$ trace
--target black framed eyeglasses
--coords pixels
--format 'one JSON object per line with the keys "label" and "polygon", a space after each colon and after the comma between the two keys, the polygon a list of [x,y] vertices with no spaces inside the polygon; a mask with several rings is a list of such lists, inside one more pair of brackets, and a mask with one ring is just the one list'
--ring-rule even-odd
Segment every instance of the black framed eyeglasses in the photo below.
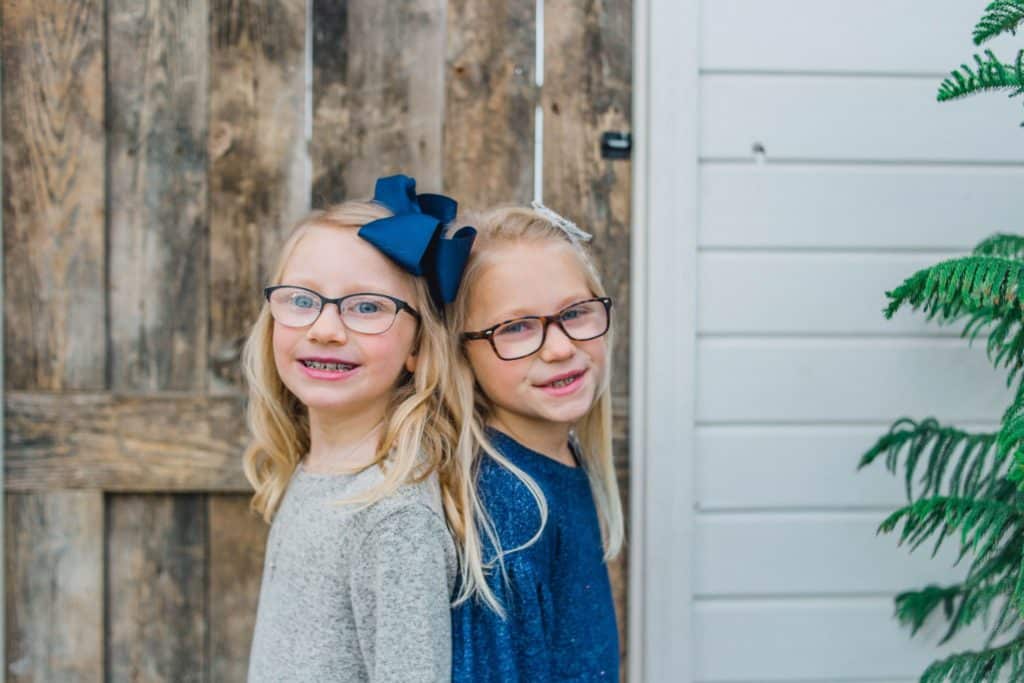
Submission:
{"label": "black framed eyeglasses", "polygon": [[551,316],[526,316],[505,321],[480,331],[463,333],[462,338],[467,341],[488,340],[496,354],[501,360],[515,360],[531,355],[539,350],[545,343],[548,326],[555,323],[567,337],[576,341],[587,341],[605,335],[610,327],[610,312],[613,301],[608,297],[599,297],[573,303]]}
{"label": "black framed eyeglasses", "polygon": [[359,333],[373,335],[385,333],[392,327],[400,312],[405,311],[420,321],[420,314],[408,304],[400,299],[385,294],[373,293],[356,293],[333,299],[305,287],[286,285],[265,287],[264,295],[269,303],[271,314],[275,321],[287,327],[306,327],[316,322],[324,308],[329,304],[335,304],[338,308],[340,317],[346,329]]}

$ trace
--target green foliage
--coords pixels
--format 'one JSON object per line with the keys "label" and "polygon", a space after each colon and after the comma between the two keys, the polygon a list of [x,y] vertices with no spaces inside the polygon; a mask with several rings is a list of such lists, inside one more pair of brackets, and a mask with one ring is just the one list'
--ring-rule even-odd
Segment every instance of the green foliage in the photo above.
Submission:
{"label": "green foliage", "polygon": [[985,256],[991,256],[1019,260],[1024,260],[1024,237],[1012,234],[997,233],[978,244],[973,251],[974,255]]}
{"label": "green foliage", "polygon": [[1018,677],[1024,670],[1024,637],[1019,637],[1000,647],[988,649],[980,652],[969,652],[959,653],[934,663],[926,670],[920,679],[920,683],[973,683],[994,682],[999,680],[999,673],[1008,667],[1013,681],[1022,680]]}
{"label": "green foliage", "polygon": [[[994,433],[972,433],[932,420],[898,419],[861,459],[860,468],[882,461],[894,476],[902,469],[908,503],[883,520],[878,533],[894,533],[911,552],[928,543],[934,556],[945,543],[957,543],[958,561],[969,568],[963,581],[945,586],[932,585],[898,594],[895,600],[896,617],[916,635],[932,617],[946,620],[945,643],[969,626],[981,626],[988,635],[983,650],[961,652],[933,663],[921,676],[921,683],[995,683],[1003,680],[1024,681],[1024,420],[1024,380]],[[978,244],[970,256],[948,260],[917,272],[888,294],[887,319],[905,305],[942,324],[963,323],[962,336],[972,341],[985,334],[987,355],[996,368],[1006,369],[1011,386],[1024,364],[1024,236],[997,234]],[[941,84],[937,98],[942,102],[989,90],[1009,90],[1012,96],[1024,93],[1024,50],[1019,51],[1014,64],[1006,64],[988,49],[984,58],[975,54],[973,67],[964,65]],[[992,0],[973,33],[977,45],[1024,25],[1024,0]]]}
{"label": "green foliage", "polygon": [[997,0],[988,5],[983,16],[974,29],[973,38],[975,44],[979,45],[996,36],[1006,32],[1015,33],[1018,26],[1024,22],[1024,0]]}
{"label": "green foliage", "polygon": [[1010,90],[1012,96],[1024,92],[1024,50],[1019,51],[1014,64],[1005,64],[990,50],[985,50],[986,59],[974,54],[975,70],[964,63],[941,83],[937,98],[941,102],[957,99],[983,91],[1000,90]]}
{"label": "green foliage", "polygon": [[[962,335],[973,341],[982,331],[988,334],[987,353],[994,366],[1010,369],[1008,383],[1012,382],[1024,363],[1024,305],[1020,296],[1024,289],[1024,262],[1015,259],[992,256],[969,256],[943,262],[917,272],[893,291],[887,292],[890,302],[884,313],[890,319],[904,304],[925,312],[929,320],[936,319],[947,324],[968,319]],[[1012,241],[993,237],[978,246],[987,250],[1010,248]]]}
{"label": "green foliage", "polygon": [[946,493],[952,496],[978,496],[998,485],[1006,476],[1006,457],[995,450],[997,433],[971,434],[962,430],[941,426],[936,420],[929,418],[917,423],[907,417],[894,423],[888,432],[862,457],[859,467],[866,467],[884,454],[887,469],[895,475],[898,471],[902,454],[906,494],[909,501],[915,501],[927,496],[936,496]]}

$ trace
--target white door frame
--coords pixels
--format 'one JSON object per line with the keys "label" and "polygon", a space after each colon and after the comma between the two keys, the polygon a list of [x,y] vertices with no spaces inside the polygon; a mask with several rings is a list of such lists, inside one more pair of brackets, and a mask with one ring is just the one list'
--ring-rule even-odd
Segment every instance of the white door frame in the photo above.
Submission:
{"label": "white door frame", "polygon": [[696,312],[699,151],[699,0],[634,0],[632,263],[631,390],[630,450],[631,456],[629,670],[631,683],[692,683],[694,668],[692,654],[692,610],[694,491]]}

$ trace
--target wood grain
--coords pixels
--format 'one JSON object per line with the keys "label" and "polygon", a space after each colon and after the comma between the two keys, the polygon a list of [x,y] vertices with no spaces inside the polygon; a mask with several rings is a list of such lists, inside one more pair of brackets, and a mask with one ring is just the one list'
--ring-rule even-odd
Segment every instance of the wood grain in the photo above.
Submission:
{"label": "wood grain", "polygon": [[210,187],[210,271],[209,388],[215,394],[241,391],[239,364],[241,345],[262,304],[261,289],[269,283],[279,247],[290,227],[309,209],[308,152],[304,137],[306,0],[239,2],[235,0],[211,0],[209,181]]}
{"label": "wood grain", "polygon": [[200,388],[206,381],[208,298],[207,177],[208,6],[206,0],[181,3],[168,0],[111,0],[108,6],[108,88],[110,124],[109,149],[110,179],[109,191],[111,387],[118,389],[145,390]]}
{"label": "wood grain", "polygon": [[441,149],[444,100],[444,0],[356,0],[345,3],[328,0],[313,0],[313,205],[318,206],[343,199],[358,199],[372,196],[375,178],[400,172],[416,177],[418,191],[438,191],[441,187]]}
{"label": "wood grain", "polygon": [[55,488],[92,488],[110,491],[249,491],[241,469],[241,455],[247,439],[241,400],[234,398],[208,398],[199,396],[163,395],[120,397],[108,394],[44,394],[9,392],[6,397],[5,489],[46,491]]}
{"label": "wood grain", "polygon": [[268,527],[261,518],[250,510],[248,496],[211,496],[209,503],[210,542],[209,547],[209,579],[210,681],[245,681],[248,661],[255,620]]}
{"label": "wood grain", "polygon": [[65,492],[6,494],[5,585],[6,680],[19,683],[47,683],[51,681],[102,681],[104,674],[103,630],[104,600],[103,567],[103,495],[98,492]]}
{"label": "wood grain", "polygon": [[125,495],[111,497],[108,502],[107,582],[110,588],[107,627],[107,658],[108,674],[111,680],[186,682],[204,681],[208,658],[206,643],[206,566],[207,512],[205,496],[152,496]]}
{"label": "wood grain", "polygon": [[444,189],[464,206],[482,209],[494,204],[509,203],[527,204],[533,198],[535,111],[539,95],[535,82],[536,3],[532,0],[449,0],[447,15],[446,95],[444,129]]}
{"label": "wood grain", "polygon": [[7,389],[102,389],[105,383],[106,355],[104,280],[105,263],[104,248],[104,86],[103,3],[99,0],[79,0],[71,2],[4,0],[2,33],[3,85],[3,203],[5,383]]}

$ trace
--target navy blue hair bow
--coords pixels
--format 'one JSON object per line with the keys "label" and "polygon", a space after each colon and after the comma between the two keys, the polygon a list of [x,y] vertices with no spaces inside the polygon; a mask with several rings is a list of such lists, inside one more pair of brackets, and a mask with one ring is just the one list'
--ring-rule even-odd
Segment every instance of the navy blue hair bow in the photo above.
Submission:
{"label": "navy blue hair bow", "polygon": [[359,230],[358,234],[411,274],[425,277],[435,302],[440,305],[454,301],[476,233],[475,227],[463,227],[449,239],[442,236],[444,226],[456,218],[457,202],[442,194],[415,194],[415,179],[404,175],[394,175],[377,179],[373,200],[391,209],[395,215],[368,223]]}

